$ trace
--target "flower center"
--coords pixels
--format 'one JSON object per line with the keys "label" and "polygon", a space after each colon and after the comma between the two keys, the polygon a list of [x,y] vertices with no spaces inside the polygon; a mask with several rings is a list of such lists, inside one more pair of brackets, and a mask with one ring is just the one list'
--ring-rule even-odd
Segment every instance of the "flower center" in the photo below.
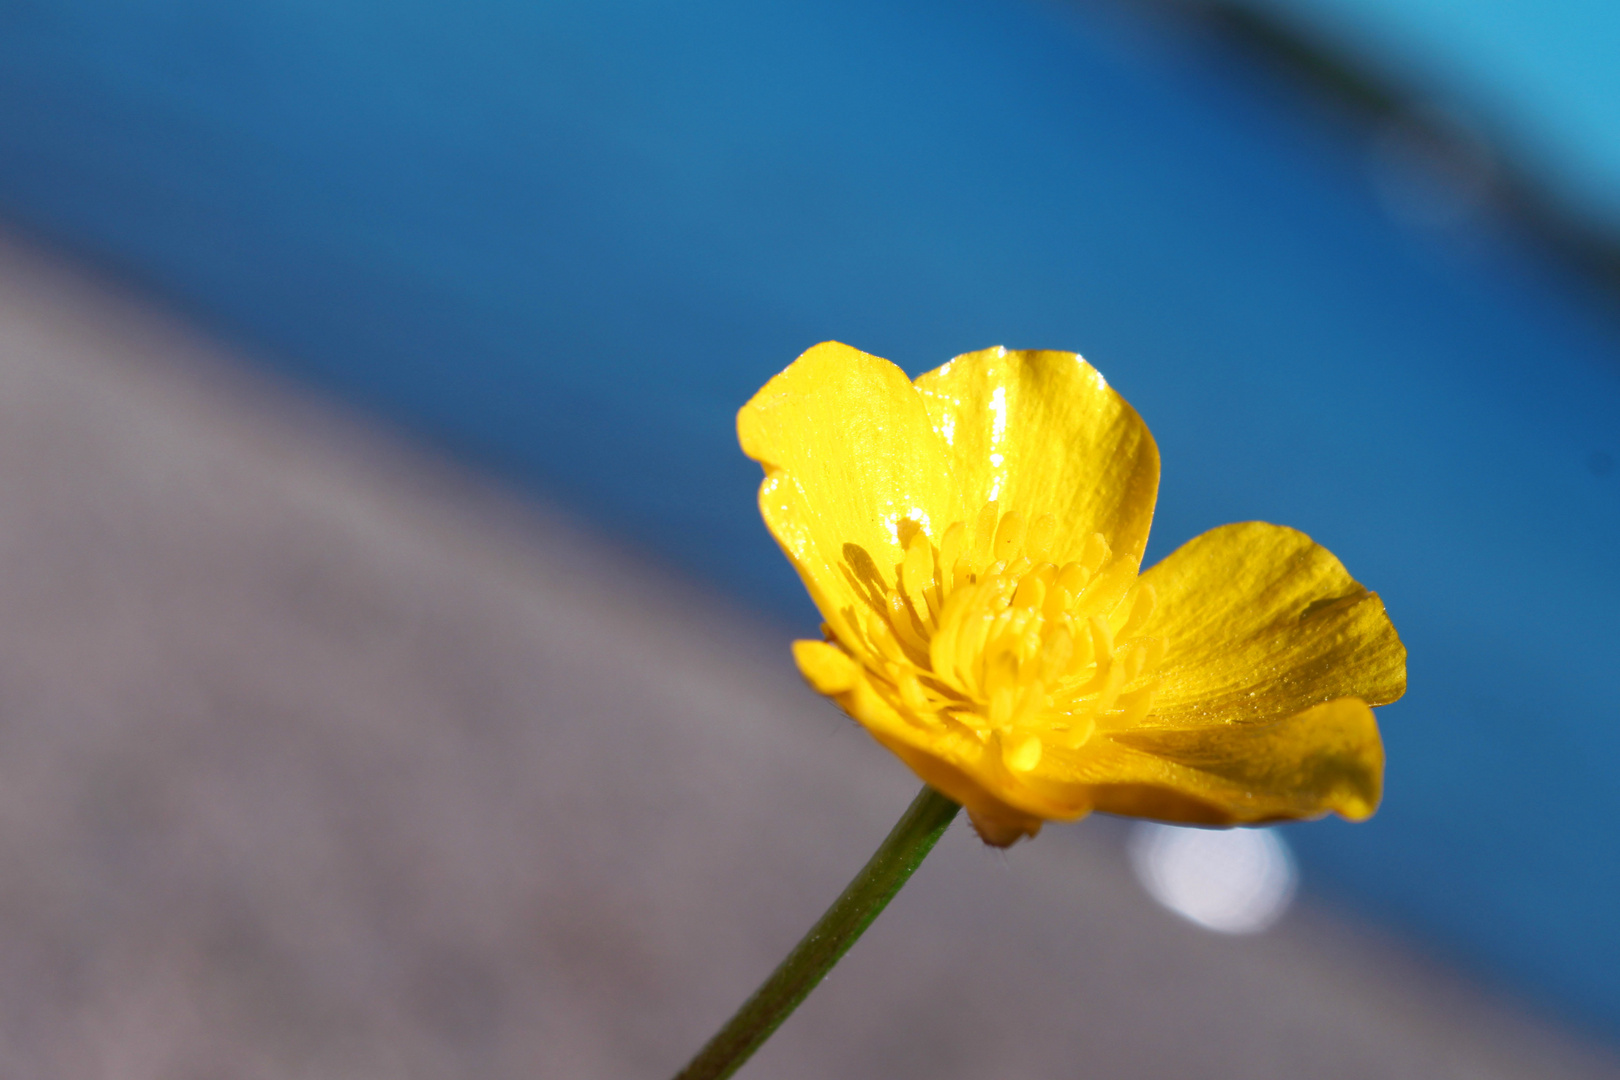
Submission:
{"label": "flower center", "polygon": [[874,611],[863,626],[871,650],[904,713],[923,725],[960,725],[986,743],[997,741],[1006,766],[1020,773],[1034,768],[1049,746],[1076,750],[1100,728],[1130,727],[1146,716],[1158,681],[1152,675],[1164,653],[1164,641],[1139,634],[1155,606],[1153,588],[1139,581],[1133,561],[1115,558],[1104,536],[1094,533],[1077,559],[1060,566],[1049,560],[1057,522],[1048,514],[1029,523],[1016,511],[1001,512],[993,501],[980,510],[971,528],[964,522],[953,523],[935,543],[913,522],[895,588],[886,592],[882,613]]}

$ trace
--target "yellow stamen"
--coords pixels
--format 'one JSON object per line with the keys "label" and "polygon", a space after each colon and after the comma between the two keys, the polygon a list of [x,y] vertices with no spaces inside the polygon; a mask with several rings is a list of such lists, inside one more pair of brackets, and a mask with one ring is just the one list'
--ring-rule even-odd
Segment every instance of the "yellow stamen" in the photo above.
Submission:
{"label": "yellow stamen", "polygon": [[1008,771],[1022,776],[1042,767],[1054,752],[1078,753],[1100,726],[1113,731],[1146,721],[1157,684],[1153,675],[1164,654],[1164,639],[1138,636],[1153,614],[1156,598],[1151,587],[1136,581],[1134,565],[1117,561],[1101,533],[1087,538],[1078,557],[1060,565],[1050,560],[1059,522],[1049,513],[1028,522],[1018,510],[1003,510],[992,501],[969,524],[954,521],[935,542],[921,526],[909,534],[893,588],[860,624],[869,647],[865,665],[888,699],[923,726],[945,724],[975,736],[968,745],[996,746]]}
{"label": "yellow stamen", "polygon": [[981,510],[974,525],[972,552],[973,563],[982,566],[992,561],[992,551],[999,518],[996,502],[988,502]]}
{"label": "yellow stamen", "polygon": [[1152,585],[1139,582],[1133,587],[1135,592],[1134,601],[1130,607],[1130,613],[1120,631],[1122,637],[1142,628],[1151,616],[1156,605],[1156,595]]}
{"label": "yellow stamen", "polygon": [[1088,570],[1094,574],[1108,559],[1110,554],[1110,547],[1101,533],[1094,533],[1087,541],[1079,562]]}
{"label": "yellow stamen", "polygon": [[933,569],[934,555],[932,547],[924,533],[919,529],[907,547],[901,570],[901,586],[917,617],[933,616],[926,598],[926,589],[933,584]]}
{"label": "yellow stamen", "polygon": [[962,555],[967,538],[965,523],[955,522],[947,529],[941,539],[938,552],[938,581],[947,593],[955,587],[952,578],[958,561]]}
{"label": "yellow stamen", "polygon": [[1012,560],[1022,548],[1025,530],[1024,517],[1015,511],[1008,511],[1002,518],[996,532],[994,543],[994,559],[1005,562]]}
{"label": "yellow stamen", "polygon": [[1027,734],[1016,738],[1003,740],[1003,759],[1008,768],[1016,772],[1027,772],[1033,769],[1040,761],[1043,749],[1040,737],[1034,734]]}
{"label": "yellow stamen", "polygon": [[1054,515],[1048,513],[1040,516],[1030,526],[1025,545],[1025,552],[1033,561],[1045,561],[1049,556],[1056,533],[1058,524]]}

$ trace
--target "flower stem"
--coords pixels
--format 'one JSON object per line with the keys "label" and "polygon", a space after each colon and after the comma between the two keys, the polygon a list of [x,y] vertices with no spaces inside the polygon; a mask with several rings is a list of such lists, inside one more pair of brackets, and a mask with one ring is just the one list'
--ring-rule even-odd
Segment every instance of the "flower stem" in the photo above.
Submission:
{"label": "flower stem", "polygon": [[811,992],[879,914],[922,862],[960,809],[957,803],[925,785],[871,858],[819,920],[756,991],[674,1080],[724,1080],[736,1071]]}

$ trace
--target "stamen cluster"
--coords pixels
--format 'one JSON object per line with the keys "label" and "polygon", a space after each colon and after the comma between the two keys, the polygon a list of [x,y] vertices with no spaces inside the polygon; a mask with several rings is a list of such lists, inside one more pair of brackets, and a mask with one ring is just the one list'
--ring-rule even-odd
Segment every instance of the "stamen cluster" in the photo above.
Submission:
{"label": "stamen cluster", "polygon": [[956,521],[934,542],[917,522],[902,522],[905,556],[881,610],[873,609],[861,626],[879,690],[912,721],[924,726],[959,725],[986,743],[997,742],[1006,767],[1018,773],[1034,769],[1049,746],[1076,750],[1098,730],[1132,726],[1147,715],[1157,684],[1153,673],[1164,653],[1164,639],[1140,636],[1155,603],[1153,588],[1138,579],[1135,561],[1115,557],[1102,534],[1091,535],[1078,558],[1060,566],[1050,560],[1057,520],[1048,513],[1029,523],[1015,509],[1002,513],[994,500],[982,508],[971,527]]}

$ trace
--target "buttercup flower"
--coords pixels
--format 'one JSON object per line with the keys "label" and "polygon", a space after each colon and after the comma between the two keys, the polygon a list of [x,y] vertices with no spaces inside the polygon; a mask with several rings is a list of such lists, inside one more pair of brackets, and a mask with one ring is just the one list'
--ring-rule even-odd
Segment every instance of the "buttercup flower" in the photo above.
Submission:
{"label": "buttercup flower", "polygon": [[813,347],[762,389],[738,415],[741,447],[766,469],[759,500],[766,523],[798,571],[824,618],[825,640],[794,643],[801,673],[935,788],[963,805],[985,841],[1004,846],[1054,820],[1074,820],[1094,810],[1192,823],[1242,824],[1338,814],[1357,821],[1373,813],[1381,794],[1383,750],[1370,706],[1393,702],[1405,689],[1405,652],[1378,597],[1353,580],[1335,557],[1299,531],[1260,522],[1227,525],[1197,537],[1145,572],[1139,572],[1158,489],[1159,453],[1143,421],[1094,369],[1073,353],[995,349],[966,354],[912,382],[892,363],[834,342]]}

